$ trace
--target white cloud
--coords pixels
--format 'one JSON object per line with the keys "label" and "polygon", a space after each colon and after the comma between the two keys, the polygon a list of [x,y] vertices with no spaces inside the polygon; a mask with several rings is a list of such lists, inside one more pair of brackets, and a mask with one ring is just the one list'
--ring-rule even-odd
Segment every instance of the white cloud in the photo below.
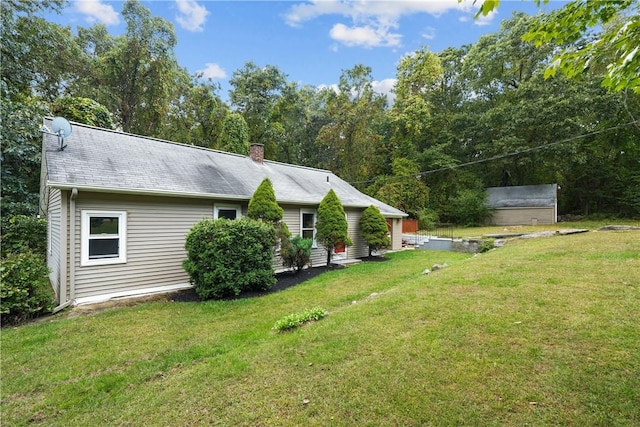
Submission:
{"label": "white cloud", "polygon": [[342,23],[334,25],[330,32],[330,37],[334,40],[338,41],[348,46],[362,46],[368,48],[380,46],[399,46],[401,39],[401,35],[396,33],[391,33],[389,28],[379,27],[375,28],[369,25],[348,27]]}
{"label": "white cloud", "polygon": [[227,77],[226,72],[218,64],[212,63],[206,63],[204,69],[196,71],[202,74],[204,78],[219,79],[223,79]]}
{"label": "white cloud", "polygon": [[341,0],[312,0],[291,6],[285,16],[287,24],[294,27],[299,27],[305,22],[324,16],[336,15],[351,19],[351,25],[336,23],[332,28],[329,35],[335,40],[349,46],[360,46],[369,48],[381,46],[392,47],[401,45],[402,35],[396,32],[391,32],[391,28],[398,30],[400,18],[417,13],[425,13],[435,16],[439,16],[451,10],[466,12],[474,8],[472,0],[465,0],[461,2],[454,0],[421,1],[409,0],[388,1],[366,0],[351,1]]}
{"label": "white cloud", "polygon": [[176,20],[180,25],[183,28],[188,31],[195,32],[199,32],[203,31],[203,24],[205,23],[207,15],[210,13],[205,7],[199,4],[194,0],[175,0],[180,14],[176,16]]}
{"label": "white cloud", "polygon": [[76,10],[80,13],[86,16],[86,20],[91,23],[100,22],[106,25],[116,25],[120,23],[119,15],[113,8],[113,6],[102,3],[101,0],[77,0],[74,4]]}
{"label": "white cloud", "polygon": [[385,95],[390,105],[394,105],[393,104],[395,100],[395,95],[392,91],[396,85],[397,79],[393,78],[389,78],[381,81],[374,81],[372,84],[372,88],[375,92]]}
{"label": "white cloud", "polygon": [[435,39],[436,35],[436,29],[432,27],[426,27],[422,33],[421,35],[423,39],[431,40]]}
{"label": "white cloud", "polygon": [[497,14],[499,12],[498,11],[494,9],[493,11],[489,12],[486,16],[481,14],[474,21],[474,25],[481,26],[489,25],[493,20]]}

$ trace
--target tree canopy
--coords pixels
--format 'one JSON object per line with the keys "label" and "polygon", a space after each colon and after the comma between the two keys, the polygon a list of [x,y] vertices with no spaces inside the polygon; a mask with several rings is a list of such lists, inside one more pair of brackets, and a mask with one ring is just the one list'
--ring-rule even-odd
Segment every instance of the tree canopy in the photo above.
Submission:
{"label": "tree canopy", "polygon": [[[613,90],[622,90],[629,89],[640,94],[640,4],[634,0],[607,1],[573,0],[551,13],[539,15],[536,22],[522,38],[526,41],[534,41],[537,47],[550,43],[560,46],[560,52],[555,55],[545,74],[546,77],[554,76],[559,69],[568,77],[575,77],[592,68],[604,67],[603,86]],[[483,1],[478,14],[487,15],[499,6],[500,0]],[[587,30],[599,27],[599,34],[594,37],[587,37]],[[543,0],[534,0],[539,6]]]}
{"label": "tree canopy", "polygon": [[[484,35],[473,44],[432,52],[425,46],[399,60],[393,92],[387,96],[374,91],[374,69],[360,62],[336,75],[337,87],[300,86],[275,65],[260,65],[250,61],[233,73],[228,101],[221,96],[218,83],[190,74],[178,64],[174,50],[178,39],[171,23],[153,15],[139,0],[127,0],[122,8],[127,31],[114,36],[101,24],[73,29],[46,21],[41,15],[61,10],[64,1],[13,1],[4,2],[0,11],[2,30],[2,66],[0,70],[0,118],[3,122],[1,184],[3,215],[37,212],[41,137],[38,129],[44,116],[61,115],[71,120],[189,144],[247,154],[249,142],[263,143],[267,159],[300,165],[328,169],[366,193],[406,211],[415,218],[458,219],[461,201],[477,201],[482,189],[490,186],[556,183],[563,189],[559,192],[559,213],[640,216],[640,106],[638,2],[600,2],[573,0],[550,13],[531,16],[516,14],[503,21],[498,32]],[[481,13],[487,13],[500,4],[497,0],[483,2]]]}

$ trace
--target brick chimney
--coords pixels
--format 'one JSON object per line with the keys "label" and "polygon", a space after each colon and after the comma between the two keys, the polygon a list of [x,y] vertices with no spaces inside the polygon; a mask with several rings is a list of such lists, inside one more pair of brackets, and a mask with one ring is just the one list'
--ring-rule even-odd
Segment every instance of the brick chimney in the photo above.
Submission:
{"label": "brick chimney", "polygon": [[258,163],[262,164],[264,159],[264,148],[263,144],[253,143],[255,144],[251,144],[250,149],[250,158],[254,161]]}

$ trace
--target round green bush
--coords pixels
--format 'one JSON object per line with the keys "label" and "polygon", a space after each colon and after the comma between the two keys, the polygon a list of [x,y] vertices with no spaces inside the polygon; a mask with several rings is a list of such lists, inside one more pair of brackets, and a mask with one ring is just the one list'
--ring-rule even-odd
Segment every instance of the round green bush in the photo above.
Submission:
{"label": "round green bush", "polygon": [[276,239],[274,226],[248,218],[242,218],[237,220],[217,219],[204,220],[196,224],[187,235],[185,246],[188,257],[182,264],[201,299],[218,299],[231,296],[236,296],[245,291],[268,290],[276,281],[273,270],[273,247]]}
{"label": "round green bush", "polygon": [[0,312],[3,323],[15,323],[29,319],[39,314],[51,311],[55,305],[48,277],[49,271],[43,256],[27,251],[22,253],[10,253],[2,259],[0,267]]}

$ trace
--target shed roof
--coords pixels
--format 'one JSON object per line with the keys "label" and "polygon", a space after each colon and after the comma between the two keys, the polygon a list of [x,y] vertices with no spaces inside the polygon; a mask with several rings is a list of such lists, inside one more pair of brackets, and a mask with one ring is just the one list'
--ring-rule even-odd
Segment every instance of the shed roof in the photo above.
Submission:
{"label": "shed roof", "polygon": [[[46,184],[51,187],[67,189],[74,188],[104,192],[163,195],[167,196],[213,198],[248,201],[262,180],[267,177],[272,181],[277,200],[282,204],[317,205],[330,189],[334,190],[344,206],[363,208],[375,204],[386,217],[405,217],[405,213],[376,199],[362,193],[330,171],[287,164],[266,160],[262,163],[255,162],[250,157],[194,146],[135,135],[73,123],[72,135],[65,139],[66,149],[60,150],[57,136],[45,133],[43,137],[43,151],[46,169]],[[46,119],[45,124],[50,126],[50,120]]]}
{"label": "shed roof", "polygon": [[511,186],[503,187],[493,187],[487,188],[488,202],[489,207],[494,208],[519,207],[542,207],[555,206],[557,199],[557,184],[543,184],[541,185]]}

